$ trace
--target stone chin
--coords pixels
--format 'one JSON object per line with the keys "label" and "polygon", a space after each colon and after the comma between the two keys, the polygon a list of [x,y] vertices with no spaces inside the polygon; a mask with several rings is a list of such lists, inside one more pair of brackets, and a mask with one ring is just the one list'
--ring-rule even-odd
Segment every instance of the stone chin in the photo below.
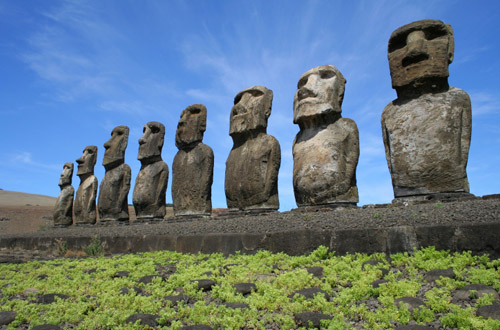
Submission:
{"label": "stone chin", "polygon": [[124,158],[120,157],[106,157],[105,155],[105,157],[102,164],[105,167],[113,165],[118,165],[124,163]]}
{"label": "stone chin", "polygon": [[403,67],[398,64],[394,64],[391,66],[392,86],[394,89],[414,84],[418,85],[423,84],[427,81],[440,78],[447,79],[449,76],[448,64],[446,62],[438,63],[433,62],[430,60],[426,60],[406,67]]}
{"label": "stone chin", "polygon": [[341,113],[341,109],[336,109],[330,104],[319,102],[315,100],[310,100],[306,99],[297,103],[294,109],[294,123],[297,124],[304,120],[310,119],[324,115],[337,113]]}
{"label": "stone chin", "polygon": [[70,185],[71,183],[71,181],[69,177],[61,177],[59,181],[58,185],[61,187],[65,185]]}
{"label": "stone chin", "polygon": [[[160,157],[161,156],[161,152],[151,152],[148,150],[141,150],[141,148],[139,148],[138,158],[136,159],[140,160],[144,160],[156,157]],[[146,149],[146,148],[147,147],[143,148]]]}
{"label": "stone chin", "polygon": [[231,119],[229,135],[238,134],[240,134],[251,130],[257,128],[255,127],[250,127],[256,125],[251,125],[252,121],[249,117],[248,115],[238,115],[240,116],[235,116]]}
{"label": "stone chin", "polygon": [[78,165],[77,177],[78,176],[80,176],[88,174],[93,174],[93,169],[88,166],[81,164],[83,165]]}
{"label": "stone chin", "polygon": [[176,138],[175,143],[178,148],[181,149],[184,147],[190,146],[202,141],[202,136],[199,136],[202,134],[190,134],[185,132],[179,133],[179,132],[176,134]]}

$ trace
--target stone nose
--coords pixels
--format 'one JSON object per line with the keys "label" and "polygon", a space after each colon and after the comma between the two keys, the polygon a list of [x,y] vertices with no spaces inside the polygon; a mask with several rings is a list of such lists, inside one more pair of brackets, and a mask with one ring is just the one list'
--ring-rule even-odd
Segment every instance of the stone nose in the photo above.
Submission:
{"label": "stone nose", "polygon": [[404,58],[402,63],[404,67],[424,60],[428,59],[429,57],[427,50],[427,46],[424,31],[414,31],[408,35],[407,40],[407,52]]}
{"label": "stone nose", "polygon": [[307,85],[298,90],[298,99],[299,101],[306,98],[310,97],[314,97],[317,95],[311,89],[307,87]]}

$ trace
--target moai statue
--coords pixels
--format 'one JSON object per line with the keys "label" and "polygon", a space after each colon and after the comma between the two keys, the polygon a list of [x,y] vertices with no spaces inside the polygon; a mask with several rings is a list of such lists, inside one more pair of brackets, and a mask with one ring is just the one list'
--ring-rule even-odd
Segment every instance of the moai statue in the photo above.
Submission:
{"label": "moai statue", "polygon": [[232,211],[238,210],[260,212],[275,210],[279,209],[278,186],[278,175],[281,159],[280,145],[273,136],[266,134],[267,122],[271,112],[273,92],[263,86],[254,86],[241,91],[236,95],[230,117],[230,134],[234,144],[226,162],[225,181],[225,191],[228,208]]}
{"label": "moai statue", "polygon": [[59,186],[61,190],[57,200],[55,206],[53,214],[54,226],[59,226],[63,227],[68,226],[72,224],[73,207],[74,189],[72,185],[72,179],[74,167],[73,163],[68,162],[64,164],[62,174],[60,175]]}
{"label": "moai statue", "polygon": [[397,99],[388,104],[383,111],[381,122],[387,162],[391,175],[395,198],[401,201],[424,199],[436,199],[470,196],[466,170],[471,136],[471,101],[466,92],[448,85],[448,66],[452,62],[454,53],[454,39],[452,27],[438,20],[421,20],[401,27],[394,31],[389,40],[388,55],[392,84],[397,93]]}
{"label": "moai statue", "polygon": [[98,203],[99,218],[100,222],[119,221],[125,223],[129,222],[128,201],[128,194],[130,189],[131,173],[130,166],[124,163],[125,151],[128,143],[129,129],[127,126],[116,126],[111,133],[111,138],[104,144],[105,152],[103,162],[105,169],[105,175],[100,185],[100,189]]}
{"label": "moai statue", "polygon": [[356,171],[359,155],[359,135],[356,123],[352,120],[341,116],[346,80],[338,69],[332,65],[324,65],[312,69],[303,74],[299,80],[297,91],[294,98],[294,123],[299,125],[300,130],[293,143],[293,183],[296,202],[299,207],[319,205],[327,205],[332,207],[343,206],[355,206],[358,201],[358,192],[356,184]]}
{"label": "moai statue", "polygon": [[77,191],[73,207],[74,211],[74,223],[77,225],[81,225],[96,224],[96,198],[98,185],[98,181],[94,174],[94,167],[96,163],[97,155],[97,146],[86,146],[82,156],[75,161],[78,163],[78,169],[77,174],[80,178],[81,182]]}
{"label": "moai statue", "polygon": [[188,107],[182,111],[180,120],[177,127],[176,136],[176,145],[179,150],[174,158],[172,170],[172,192],[174,212],[174,216],[210,216],[212,208],[211,201],[211,187],[213,179],[214,155],[212,149],[208,146],[202,143],[203,135],[206,129],[206,123],[207,111],[205,106],[201,104],[196,104]]}
{"label": "moai statue", "polygon": [[153,121],[147,123],[144,127],[144,134],[139,140],[139,150],[138,159],[141,163],[141,168],[136,179],[133,194],[133,202],[136,215],[138,221],[162,220],[165,216],[166,210],[166,192],[168,181],[169,170],[167,164],[161,160],[161,153],[164,142],[165,129],[164,125],[158,122]]}

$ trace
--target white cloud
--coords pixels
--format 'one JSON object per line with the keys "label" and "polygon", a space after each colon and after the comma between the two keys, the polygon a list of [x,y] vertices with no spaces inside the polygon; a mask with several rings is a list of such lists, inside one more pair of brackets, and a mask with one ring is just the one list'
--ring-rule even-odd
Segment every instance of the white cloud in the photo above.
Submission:
{"label": "white cloud", "polygon": [[11,154],[6,157],[7,161],[2,165],[11,166],[20,166],[24,168],[24,169],[29,168],[36,170],[50,170],[50,171],[61,168],[60,166],[52,164],[47,164],[34,160],[31,152],[24,151],[20,151],[13,154]]}

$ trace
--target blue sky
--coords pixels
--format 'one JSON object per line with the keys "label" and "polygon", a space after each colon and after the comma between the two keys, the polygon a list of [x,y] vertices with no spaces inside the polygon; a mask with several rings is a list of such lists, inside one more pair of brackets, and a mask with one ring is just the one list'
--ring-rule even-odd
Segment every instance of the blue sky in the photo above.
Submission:
{"label": "blue sky", "polygon": [[[116,0],[92,1],[18,1],[0,0],[0,170],[0,189],[58,196],[58,180],[64,163],[77,160],[86,145],[97,145],[99,149],[95,173],[100,183],[104,175],[102,163],[105,143],[116,125],[127,125],[131,129],[125,161],[132,167],[132,187],[140,167],[137,157],[138,143],[144,123],[155,120],[165,124],[166,132],[163,159],[171,167],[175,152],[175,131],[181,111],[190,104],[201,103],[207,106],[208,120],[204,142],[214,149],[215,163],[212,197],[213,207],[226,207],[224,188],[225,161],[232,147],[232,140],[229,135],[229,116],[235,94],[252,85],[263,85],[274,91],[272,114],[269,120],[268,133],[276,137],[281,144],[282,158],[279,180],[280,211],[296,208],[292,184],[292,142],[299,128],[292,121],[294,95],[299,77],[308,70],[319,65],[334,64],[347,80],[342,116],[355,120],[360,131],[360,157],[357,170],[360,205],[391,202],[393,194],[381,136],[380,118],[384,106],[397,96],[391,85],[387,56],[387,42],[392,31],[405,24],[425,18],[439,19],[452,26],[455,33],[455,59],[450,68],[450,85],[467,91],[472,99],[473,125],[468,174],[472,194],[482,195],[500,192],[500,41],[500,2],[494,1],[207,1],[138,1]],[[171,172],[166,202],[171,202]],[[76,188],[80,180],[75,174],[72,185]]]}

